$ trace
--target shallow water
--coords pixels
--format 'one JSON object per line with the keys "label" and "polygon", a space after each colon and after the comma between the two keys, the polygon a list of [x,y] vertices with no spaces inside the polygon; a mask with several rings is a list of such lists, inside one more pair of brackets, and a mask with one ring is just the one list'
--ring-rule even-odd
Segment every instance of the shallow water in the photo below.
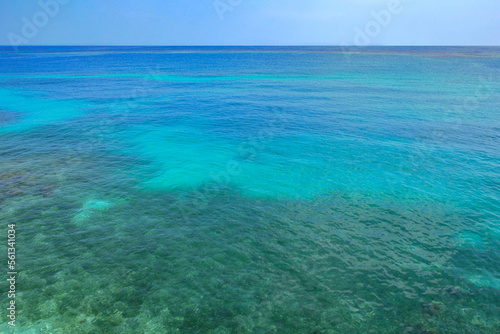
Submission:
{"label": "shallow water", "polygon": [[[498,333],[500,329],[500,54],[499,48],[370,48],[347,51],[335,48],[69,48],[21,48],[22,54],[0,47],[0,217],[3,224],[17,224],[17,333]],[[8,305],[7,293],[0,295],[1,305]],[[7,292],[5,280],[0,287]]]}

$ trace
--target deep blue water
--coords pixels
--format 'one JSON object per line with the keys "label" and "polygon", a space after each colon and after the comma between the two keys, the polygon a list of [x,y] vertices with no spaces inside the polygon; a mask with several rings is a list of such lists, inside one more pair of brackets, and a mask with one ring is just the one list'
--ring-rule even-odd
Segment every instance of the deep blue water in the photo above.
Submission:
{"label": "deep blue water", "polygon": [[[0,46],[0,219],[7,234],[7,224],[17,224],[17,333],[500,333],[500,48],[376,47],[347,49],[330,47],[26,47],[17,52]],[[7,293],[1,293],[0,302],[7,308]],[[4,279],[0,291],[9,290]]]}

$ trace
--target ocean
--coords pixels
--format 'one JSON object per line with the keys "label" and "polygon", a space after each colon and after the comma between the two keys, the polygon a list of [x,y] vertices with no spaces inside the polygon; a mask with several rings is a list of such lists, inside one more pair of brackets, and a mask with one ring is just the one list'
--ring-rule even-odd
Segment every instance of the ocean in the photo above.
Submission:
{"label": "ocean", "polygon": [[[0,221],[2,225],[5,278],[0,283],[3,332],[19,333],[500,333],[500,47],[99,47],[0,47]],[[15,267],[8,269],[8,230],[15,228]],[[8,272],[16,270],[15,297],[9,297]],[[15,327],[7,325],[9,301],[15,300]]]}

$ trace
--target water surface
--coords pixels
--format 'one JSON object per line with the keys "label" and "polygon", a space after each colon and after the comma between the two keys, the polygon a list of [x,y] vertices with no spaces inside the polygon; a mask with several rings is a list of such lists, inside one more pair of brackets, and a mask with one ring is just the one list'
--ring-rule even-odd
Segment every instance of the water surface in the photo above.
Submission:
{"label": "water surface", "polygon": [[[17,224],[17,333],[498,333],[500,329],[500,48],[491,48],[277,48],[194,48],[25,47],[18,54],[6,47],[0,49],[0,219],[5,224]],[[2,306],[9,302],[5,293],[1,295]],[[9,290],[4,280],[2,291]]]}

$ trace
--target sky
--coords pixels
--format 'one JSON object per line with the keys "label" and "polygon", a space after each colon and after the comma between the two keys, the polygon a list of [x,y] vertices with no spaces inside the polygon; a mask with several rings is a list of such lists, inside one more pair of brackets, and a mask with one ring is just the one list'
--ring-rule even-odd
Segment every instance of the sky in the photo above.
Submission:
{"label": "sky", "polygon": [[104,0],[0,0],[0,45],[326,45],[500,45],[500,0],[494,0]]}

